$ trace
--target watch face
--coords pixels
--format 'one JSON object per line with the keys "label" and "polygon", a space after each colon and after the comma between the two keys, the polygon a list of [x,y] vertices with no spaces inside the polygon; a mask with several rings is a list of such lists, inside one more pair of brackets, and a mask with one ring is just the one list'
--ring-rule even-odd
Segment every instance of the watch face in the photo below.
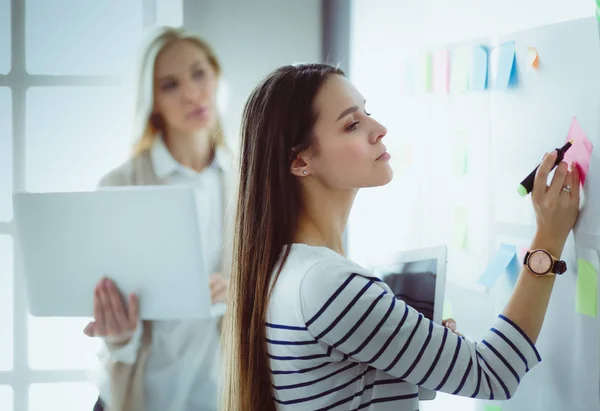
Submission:
{"label": "watch face", "polygon": [[535,274],[541,275],[546,274],[551,271],[553,263],[551,256],[543,250],[537,250],[532,253],[528,261],[528,266],[531,271]]}

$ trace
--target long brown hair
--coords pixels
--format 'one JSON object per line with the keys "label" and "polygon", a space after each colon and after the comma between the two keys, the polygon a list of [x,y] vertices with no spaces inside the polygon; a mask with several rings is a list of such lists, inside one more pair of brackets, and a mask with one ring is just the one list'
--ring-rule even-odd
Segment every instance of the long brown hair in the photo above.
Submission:
{"label": "long brown hair", "polygon": [[[299,183],[290,171],[291,162],[295,155],[309,148],[313,144],[312,131],[317,118],[313,105],[316,94],[329,75],[344,75],[340,69],[324,64],[308,64],[281,67],[270,74],[255,88],[245,106],[242,124],[240,178],[235,231],[233,243],[233,263],[223,341],[225,352],[225,374],[223,411],[275,411],[271,378],[267,354],[265,322],[270,290],[289,253],[296,229],[301,205],[301,191]],[[276,274],[275,269],[281,256],[282,261]]]}
{"label": "long brown hair", "polygon": [[[154,73],[156,62],[163,51],[173,44],[180,41],[186,41],[194,45],[204,52],[210,65],[219,79],[222,72],[220,64],[214,51],[209,44],[197,35],[191,34],[180,28],[166,27],[161,27],[149,37],[149,41],[144,50],[140,66],[137,95],[135,132],[138,138],[133,149],[133,155],[137,156],[149,150],[162,132],[162,118],[152,115],[154,95]],[[217,118],[217,122],[212,134],[212,148],[225,146],[224,138],[220,118]]]}

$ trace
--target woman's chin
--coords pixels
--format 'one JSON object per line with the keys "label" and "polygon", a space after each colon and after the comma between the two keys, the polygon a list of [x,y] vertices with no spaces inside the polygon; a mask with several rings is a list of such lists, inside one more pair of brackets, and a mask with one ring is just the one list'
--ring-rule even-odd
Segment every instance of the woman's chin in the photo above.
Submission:
{"label": "woman's chin", "polygon": [[200,116],[196,117],[188,118],[184,126],[187,131],[192,132],[198,132],[202,130],[214,127],[215,121],[209,116]]}

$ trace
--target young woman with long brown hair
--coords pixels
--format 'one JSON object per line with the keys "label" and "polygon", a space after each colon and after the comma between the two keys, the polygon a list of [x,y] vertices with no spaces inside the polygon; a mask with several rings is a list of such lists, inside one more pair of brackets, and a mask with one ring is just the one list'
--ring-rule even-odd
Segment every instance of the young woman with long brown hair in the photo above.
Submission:
{"label": "young woman with long brown hair", "polygon": [[[579,201],[579,179],[576,168],[561,163],[548,188],[546,182],[557,152],[546,154],[537,174],[532,198],[537,218],[537,232],[531,243],[531,251],[544,258],[530,259],[527,268],[523,268],[509,303],[480,343],[472,342],[430,321],[398,299],[385,283],[343,256],[342,235],[358,188],[386,185],[393,177],[383,140],[388,131],[365,111],[365,99],[338,69],[327,65],[314,64],[282,67],[269,75],[252,93],[245,108],[242,131],[241,170],[230,294],[230,309],[226,320],[224,410],[229,411],[317,410],[376,410],[413,411],[418,409],[418,386],[462,396],[500,400],[512,397],[523,376],[541,360],[534,344],[540,331],[555,280],[551,262],[560,257],[564,243],[577,218]],[[545,264],[548,272],[540,275]]]}

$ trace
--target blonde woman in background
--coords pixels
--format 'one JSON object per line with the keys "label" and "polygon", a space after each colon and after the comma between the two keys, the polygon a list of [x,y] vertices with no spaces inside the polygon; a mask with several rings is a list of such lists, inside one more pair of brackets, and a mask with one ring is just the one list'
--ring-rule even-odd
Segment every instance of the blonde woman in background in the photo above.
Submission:
{"label": "blonde woman in background", "polygon": [[[138,87],[137,118],[141,136],[130,159],[124,164],[106,175],[100,182],[99,186],[118,186],[180,184],[193,186],[210,199],[210,212],[204,216],[204,226],[208,231],[208,256],[212,274],[210,284],[213,303],[225,302],[228,286],[229,266],[225,244],[228,239],[226,209],[232,181],[232,156],[225,146],[217,111],[217,86],[221,71],[217,58],[208,44],[199,38],[171,28],[163,28],[151,41],[144,53]],[[83,330],[87,336],[102,338],[105,343],[104,367],[99,385],[100,396],[94,410],[118,411],[199,411],[216,409],[220,359],[219,345],[220,335],[217,318],[188,321],[139,321],[137,295],[122,297],[116,284],[109,279],[102,279],[94,291],[94,320]]]}

